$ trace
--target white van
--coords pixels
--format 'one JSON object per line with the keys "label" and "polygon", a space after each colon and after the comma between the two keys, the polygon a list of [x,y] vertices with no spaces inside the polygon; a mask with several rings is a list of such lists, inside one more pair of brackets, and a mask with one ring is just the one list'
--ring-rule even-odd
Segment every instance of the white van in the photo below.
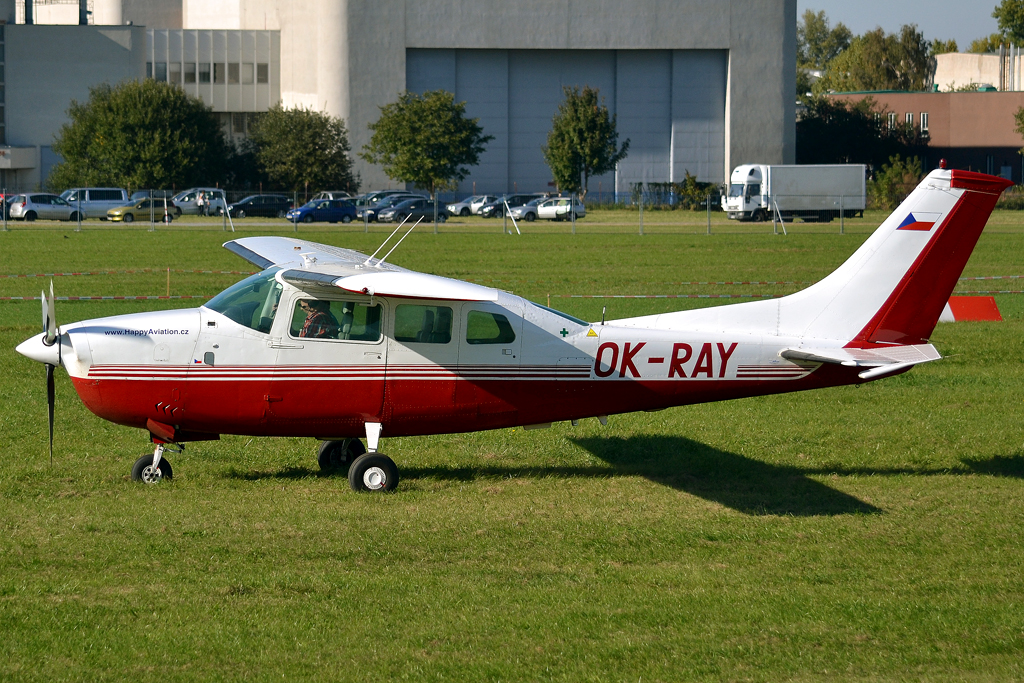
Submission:
{"label": "white van", "polygon": [[177,215],[188,214],[198,214],[197,200],[199,191],[203,191],[209,204],[206,214],[211,216],[222,214],[226,205],[224,189],[197,187],[180,192],[172,198],[177,210]]}
{"label": "white van", "polygon": [[60,196],[77,211],[80,207],[83,219],[90,218],[97,218],[101,220],[106,220],[108,210],[121,207],[129,203],[129,196],[126,190],[117,188],[75,188],[64,191]]}

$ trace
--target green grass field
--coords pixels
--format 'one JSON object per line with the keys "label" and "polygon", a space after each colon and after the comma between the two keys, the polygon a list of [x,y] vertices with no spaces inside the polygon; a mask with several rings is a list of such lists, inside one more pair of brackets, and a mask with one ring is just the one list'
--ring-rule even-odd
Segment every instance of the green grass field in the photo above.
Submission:
{"label": "green grass field", "polygon": [[[134,458],[151,449],[143,432],[110,425],[88,413],[59,369],[54,462],[47,461],[44,370],[12,349],[39,329],[39,301],[0,302],[0,680],[460,680],[535,681],[1024,680],[1024,293],[996,296],[1005,322],[939,325],[932,341],[947,358],[868,385],[611,417],[606,428],[591,420],[539,430],[382,440],[402,471],[400,489],[391,496],[355,495],[344,477],[319,474],[313,440],[229,438],[190,446],[173,460],[175,480],[148,488],[128,480]],[[728,299],[580,299],[569,295],[785,294],[803,285],[730,285],[717,282],[812,282],[830,272],[861,244],[882,215],[832,224],[787,226],[789,236],[772,236],[772,225],[730,225],[718,215],[707,237],[704,213],[648,212],[642,238],[633,212],[592,212],[572,237],[566,224],[532,223],[521,237],[502,236],[500,221],[450,221],[437,236],[421,226],[392,256],[398,265],[497,286],[588,319],[619,317],[732,302]],[[81,234],[68,224],[12,224],[0,237],[0,275],[113,270],[115,274],[53,277],[57,296],[153,296],[170,294],[210,296],[242,276],[181,271],[251,271],[248,265],[219,246],[226,238],[216,221],[187,220],[152,232],[89,221]],[[1023,275],[1024,214],[997,212],[967,267],[966,276]],[[195,300],[57,302],[59,322],[165,307],[199,305]],[[390,230],[355,226],[298,226],[301,237],[372,252]],[[0,277],[0,297],[36,296],[49,279]],[[237,221],[238,235],[295,234],[284,221]],[[1021,280],[962,281],[965,291],[1024,289]]]}

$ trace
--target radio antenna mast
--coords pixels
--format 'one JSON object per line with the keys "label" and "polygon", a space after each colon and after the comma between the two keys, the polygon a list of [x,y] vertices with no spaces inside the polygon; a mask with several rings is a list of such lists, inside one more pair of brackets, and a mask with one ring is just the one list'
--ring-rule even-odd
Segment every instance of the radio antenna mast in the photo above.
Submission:
{"label": "radio antenna mast", "polygon": [[379,268],[383,264],[390,255],[401,243],[419,224],[423,219],[422,215],[417,221],[398,241],[384,256],[373,266]]}
{"label": "radio antenna mast", "polygon": [[410,216],[407,216],[399,225],[382,243],[373,254],[372,253],[362,265],[363,267],[368,266],[374,257],[403,226]]}

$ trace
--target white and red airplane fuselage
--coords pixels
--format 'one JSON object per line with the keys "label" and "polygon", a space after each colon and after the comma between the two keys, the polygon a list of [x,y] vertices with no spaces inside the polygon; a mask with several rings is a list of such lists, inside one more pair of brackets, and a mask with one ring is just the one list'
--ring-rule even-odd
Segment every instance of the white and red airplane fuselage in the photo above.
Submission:
{"label": "white and red airplane fuselage", "polygon": [[116,316],[64,325],[54,345],[45,346],[45,333],[18,346],[25,356],[66,368],[82,401],[96,415],[116,423],[146,429],[157,443],[187,442],[229,434],[314,437],[329,440],[367,436],[373,452],[379,437],[473,431],[552,422],[735,398],[858,383],[903,372],[940,355],[927,341],[1006,181],[975,172],[934,170],[846,263],[820,282],[795,294],[778,299],[590,324],[492,288],[402,269],[349,250],[282,237],[243,238],[224,246],[265,270],[230,288],[201,308]]}

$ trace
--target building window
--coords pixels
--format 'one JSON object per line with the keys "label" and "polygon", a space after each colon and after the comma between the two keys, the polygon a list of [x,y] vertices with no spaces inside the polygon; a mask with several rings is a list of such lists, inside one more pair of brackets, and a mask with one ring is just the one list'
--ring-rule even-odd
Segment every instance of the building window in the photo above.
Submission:
{"label": "building window", "polygon": [[235,63],[230,63],[227,65],[228,71],[228,84],[238,84],[240,79],[239,78],[239,64]]}
{"label": "building window", "polygon": [[256,64],[256,83],[263,84],[269,83],[269,65],[265,63]]}
{"label": "building window", "polygon": [[207,83],[207,84],[211,82],[211,63],[199,63],[199,83]]}
{"label": "building window", "polygon": [[174,62],[169,64],[168,76],[169,75],[168,81],[173,84],[180,85],[182,81],[181,63]]}
{"label": "building window", "polygon": [[894,128],[896,124],[896,115],[893,111],[888,114],[888,124],[889,128]]}
{"label": "building window", "polygon": [[196,83],[196,63],[184,63],[184,83],[191,84]]}
{"label": "building window", "polygon": [[929,130],[928,113],[923,111],[920,115],[920,125],[922,133],[927,133]]}
{"label": "building window", "polygon": [[231,114],[227,113],[217,113],[216,115],[218,119],[219,124],[225,135],[230,135]]}
{"label": "building window", "polygon": [[241,84],[254,84],[254,63],[243,63],[241,66]]}
{"label": "building window", "polygon": [[214,63],[213,66],[213,74],[214,78],[213,80],[214,84],[225,84],[225,65],[222,63]]}
{"label": "building window", "polygon": [[910,125],[913,125],[914,119],[914,114],[908,111],[905,115],[905,122]]}
{"label": "building window", "polygon": [[167,81],[167,63],[163,62],[156,62],[154,72],[154,79],[158,81]]}
{"label": "building window", "polygon": [[255,126],[259,117],[260,113],[256,112],[246,113],[246,128],[247,134],[251,133]]}
{"label": "building window", "polygon": [[231,113],[231,124],[232,134],[239,135],[244,135],[246,131],[245,129],[246,117],[246,113]]}
{"label": "building window", "polygon": [[151,79],[153,76],[153,62],[146,62],[146,78]]}

